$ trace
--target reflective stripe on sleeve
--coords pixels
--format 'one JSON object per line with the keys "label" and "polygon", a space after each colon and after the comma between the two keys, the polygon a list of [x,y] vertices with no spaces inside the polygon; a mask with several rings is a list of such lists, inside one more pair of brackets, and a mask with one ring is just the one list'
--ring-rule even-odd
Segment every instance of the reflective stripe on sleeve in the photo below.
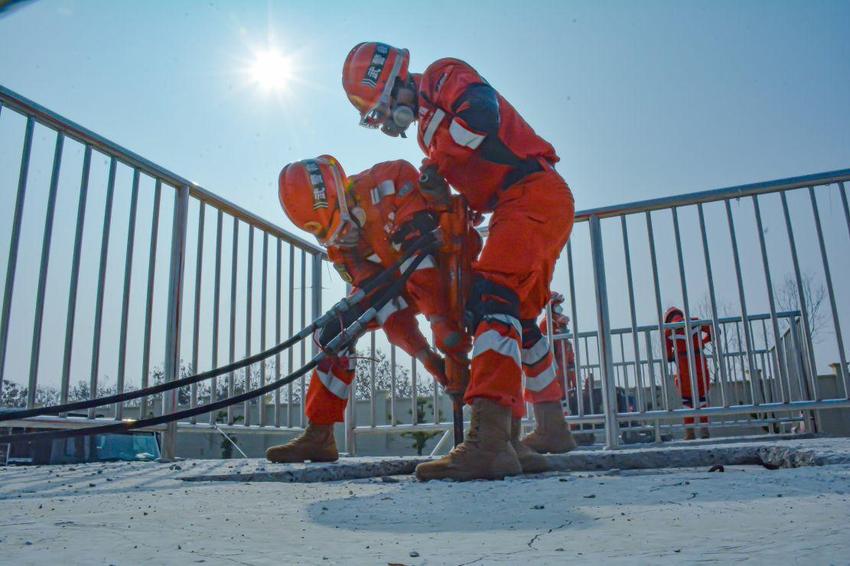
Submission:
{"label": "reflective stripe on sleeve", "polygon": [[[421,262],[417,267],[415,271],[431,268],[435,268],[436,264],[434,259],[432,255],[427,255]],[[403,262],[399,269],[403,272],[407,270],[407,269],[415,259],[417,256],[413,256]]]}
{"label": "reflective stripe on sleeve", "polygon": [[423,135],[423,142],[426,147],[430,147],[434,134],[445,116],[445,112],[440,109],[436,109]]}
{"label": "reflective stripe on sleeve", "polygon": [[453,140],[459,145],[468,147],[474,150],[481,144],[485,137],[485,136],[469,130],[463,126],[455,119],[450,123],[449,132]]}
{"label": "reflective stripe on sleeve", "polygon": [[396,312],[402,310],[408,306],[402,297],[398,297],[388,302],[377,312],[376,317],[379,324],[383,325],[390,316]]}
{"label": "reflective stripe on sleeve", "polygon": [[393,180],[385,180],[380,183],[370,191],[371,195],[372,204],[378,204],[384,197],[395,194],[395,186]]}
{"label": "reflective stripe on sleeve", "polygon": [[504,336],[495,330],[487,330],[474,340],[472,357],[473,359],[489,351],[493,351],[506,357],[512,358],[518,367],[521,367],[521,360],[519,344],[515,338]]}

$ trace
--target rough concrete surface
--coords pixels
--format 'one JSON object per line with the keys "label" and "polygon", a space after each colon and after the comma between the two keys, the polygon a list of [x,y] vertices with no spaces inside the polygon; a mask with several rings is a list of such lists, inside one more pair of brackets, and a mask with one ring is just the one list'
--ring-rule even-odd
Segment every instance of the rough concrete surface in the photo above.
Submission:
{"label": "rough concrete surface", "polygon": [[[770,467],[804,465],[780,469],[725,463],[725,472],[708,472],[708,468],[640,469],[558,472],[497,482],[417,482],[409,476],[386,476],[319,483],[260,481],[181,481],[181,477],[241,472],[243,476],[330,466],[279,466],[251,461],[185,461],[174,464],[124,463],[0,468],[0,555],[5,564],[313,564],[555,564],[583,561],[594,563],[729,562],[833,564],[846,563],[850,554],[850,441],[819,439],[766,444],[757,449]],[[372,472],[383,472],[384,461],[366,460]],[[697,447],[681,447],[667,452],[693,450]],[[353,466],[358,462],[344,462],[336,467]]]}

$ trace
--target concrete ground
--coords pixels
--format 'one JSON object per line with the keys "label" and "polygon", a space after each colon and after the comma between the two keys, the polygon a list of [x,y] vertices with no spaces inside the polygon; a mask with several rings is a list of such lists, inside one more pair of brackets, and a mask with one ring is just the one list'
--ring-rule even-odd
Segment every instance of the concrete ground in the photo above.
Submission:
{"label": "concrete ground", "polygon": [[[690,463],[681,450],[691,450],[693,462],[704,462],[706,450],[727,461],[723,472],[709,472],[707,466],[657,469],[614,469],[552,472],[538,477],[519,477],[500,482],[417,482],[408,475],[384,475],[411,465],[403,460],[353,460],[334,465],[281,466],[254,461],[183,461],[175,464],[123,463],[0,468],[0,556],[5,564],[396,564],[540,564],[585,561],[613,563],[728,562],[834,564],[847,563],[850,552],[850,440],[815,440],[752,445],[767,466],[805,466],[788,468],[739,464],[718,445],[666,449],[677,466]],[[366,468],[375,477],[306,483],[321,478],[328,468],[344,478]],[[588,462],[595,457],[587,452],[570,457],[576,462]],[[244,481],[182,481],[201,477]]]}

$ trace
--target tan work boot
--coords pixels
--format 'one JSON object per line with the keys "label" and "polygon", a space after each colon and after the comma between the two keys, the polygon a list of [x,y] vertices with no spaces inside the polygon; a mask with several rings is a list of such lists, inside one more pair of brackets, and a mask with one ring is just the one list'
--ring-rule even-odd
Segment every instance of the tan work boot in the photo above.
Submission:
{"label": "tan work boot", "polygon": [[540,454],[548,453],[557,454],[568,452],[576,448],[577,444],[564,418],[563,409],[558,401],[533,404],[536,426],[535,430],[522,440],[523,444]]}
{"label": "tan work boot", "polygon": [[279,463],[300,463],[308,460],[314,462],[335,462],[339,457],[333,432],[333,425],[321,425],[309,423],[302,435],[283,445],[274,446],[267,449],[266,457],[270,462]]}
{"label": "tan work boot", "polygon": [[684,436],[684,440],[688,441],[693,440],[695,440],[696,436],[694,428],[686,428],[685,431]]}
{"label": "tan work boot", "polygon": [[475,398],[472,405],[471,425],[464,442],[457,446],[446,456],[438,460],[419,464],[416,468],[415,475],[421,481],[444,479],[463,481],[479,479],[503,479],[507,476],[520,474],[522,469],[516,453],[510,443],[511,409],[485,398]]}
{"label": "tan work boot", "polygon": [[521,442],[520,438],[522,427],[520,419],[512,419],[511,424],[511,432],[510,443],[516,453],[524,474],[542,473],[550,470],[550,465],[544,456],[536,452]]}

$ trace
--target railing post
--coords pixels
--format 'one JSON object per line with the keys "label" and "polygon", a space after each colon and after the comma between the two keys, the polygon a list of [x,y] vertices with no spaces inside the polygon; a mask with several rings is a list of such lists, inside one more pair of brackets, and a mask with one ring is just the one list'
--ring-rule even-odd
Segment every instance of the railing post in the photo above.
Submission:
{"label": "railing post", "polygon": [[599,356],[606,430],[606,449],[616,449],[619,444],[619,434],[617,418],[617,401],[614,377],[609,314],[605,273],[603,246],[600,221],[599,216],[593,215],[590,219],[590,231],[592,260],[597,311]]}
{"label": "railing post", "polygon": [[[180,335],[184,270],[189,198],[189,186],[182,186],[176,191],[173,218],[167,314],[164,376],[167,382],[173,381],[179,377],[180,363]],[[177,427],[176,422],[169,422],[163,436],[162,449],[163,458],[169,460],[176,458],[176,439]],[[163,394],[163,414],[176,413],[178,402],[178,390],[174,389]]]}

